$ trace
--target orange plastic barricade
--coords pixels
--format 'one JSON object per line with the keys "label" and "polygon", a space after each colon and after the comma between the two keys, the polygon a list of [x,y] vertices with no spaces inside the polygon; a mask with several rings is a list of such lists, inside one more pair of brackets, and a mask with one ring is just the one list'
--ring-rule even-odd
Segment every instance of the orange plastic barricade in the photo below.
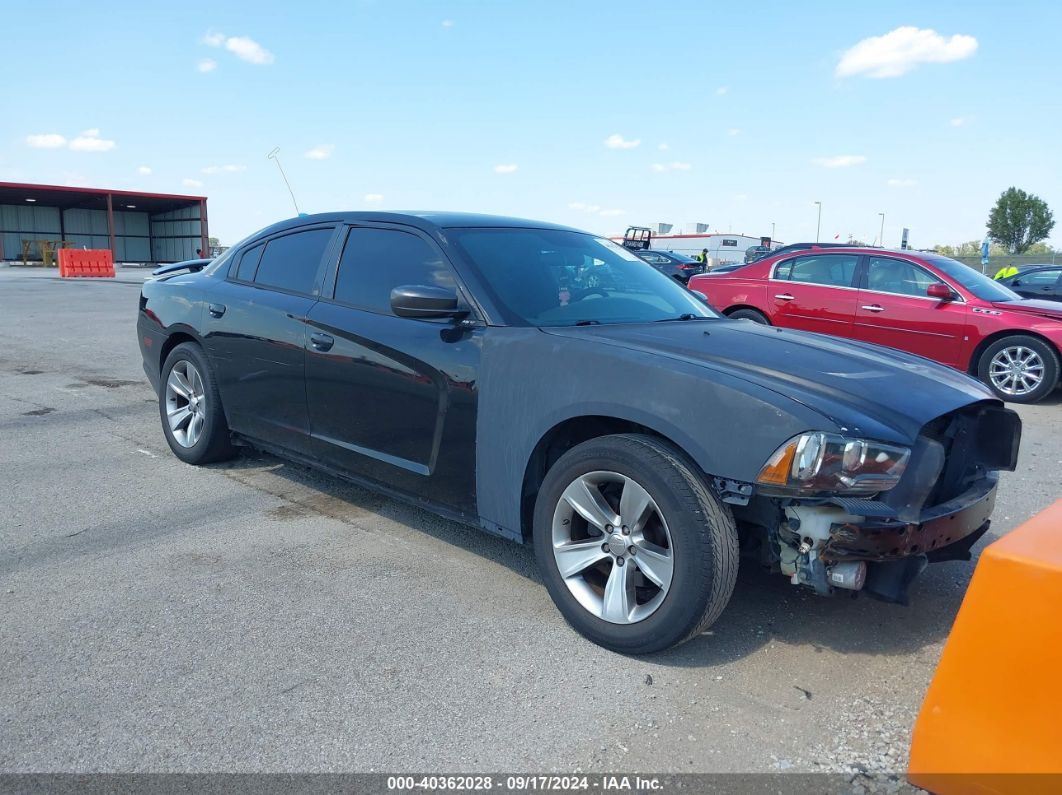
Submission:
{"label": "orange plastic barricade", "polygon": [[983,551],[915,725],[908,774],[909,782],[939,795],[993,793],[1000,795],[1062,792],[1062,548],[1062,504],[1062,499]]}
{"label": "orange plastic barricade", "polygon": [[95,250],[61,249],[58,251],[59,257],[59,275],[64,278],[73,277],[115,277],[115,271],[112,259],[112,253],[109,249]]}

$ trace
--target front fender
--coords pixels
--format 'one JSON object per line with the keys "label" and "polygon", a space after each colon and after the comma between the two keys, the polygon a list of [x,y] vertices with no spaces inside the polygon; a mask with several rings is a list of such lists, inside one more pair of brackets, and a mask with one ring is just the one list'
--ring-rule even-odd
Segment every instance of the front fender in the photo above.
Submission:
{"label": "front fender", "polygon": [[490,328],[484,336],[477,423],[477,503],[481,519],[490,529],[519,538],[521,525],[521,493],[526,466],[540,440],[560,422],[582,416],[610,417],[643,425],[678,445],[707,474],[743,481],[753,481],[766,460],[783,441],[808,429],[837,430],[836,426],[819,413],[766,388],[694,364],[593,341],[561,337],[530,328]]}

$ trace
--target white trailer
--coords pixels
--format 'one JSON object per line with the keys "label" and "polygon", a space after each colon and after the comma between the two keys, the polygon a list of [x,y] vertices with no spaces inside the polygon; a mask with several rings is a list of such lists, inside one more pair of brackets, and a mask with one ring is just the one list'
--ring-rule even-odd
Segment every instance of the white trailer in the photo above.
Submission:
{"label": "white trailer", "polygon": [[696,258],[706,248],[709,268],[728,263],[743,262],[746,250],[751,247],[760,245],[761,239],[757,237],[725,233],[696,234],[652,235],[649,248],[653,249],[671,251]]}

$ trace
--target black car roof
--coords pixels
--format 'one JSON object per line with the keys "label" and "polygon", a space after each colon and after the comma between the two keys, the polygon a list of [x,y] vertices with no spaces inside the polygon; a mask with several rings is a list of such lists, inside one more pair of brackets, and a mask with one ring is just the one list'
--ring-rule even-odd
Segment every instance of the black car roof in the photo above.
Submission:
{"label": "black car roof", "polygon": [[441,211],[414,211],[392,212],[364,211],[329,212],[327,213],[307,214],[277,222],[253,236],[257,238],[260,234],[276,232],[319,223],[352,222],[368,222],[401,223],[416,227],[426,231],[437,231],[442,229],[478,227],[511,228],[531,228],[583,232],[574,228],[547,222],[495,215]]}

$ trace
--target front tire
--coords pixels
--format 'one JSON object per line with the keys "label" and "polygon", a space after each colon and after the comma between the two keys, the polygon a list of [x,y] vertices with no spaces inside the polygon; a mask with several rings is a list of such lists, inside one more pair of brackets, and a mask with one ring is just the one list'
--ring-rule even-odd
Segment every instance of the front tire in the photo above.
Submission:
{"label": "front tire", "polygon": [[623,434],[592,439],[567,451],[548,471],[536,500],[533,530],[536,557],[547,588],[559,610],[571,626],[594,643],[624,654],[645,654],[667,649],[700,634],[720,616],[734,589],[738,563],[737,531],[730,510],[713,494],[685,456],[670,444],[646,435]]}
{"label": "front tire", "polygon": [[997,340],[984,351],[978,362],[978,376],[1002,400],[1017,403],[1036,403],[1051,393],[1058,384],[1060,366],[1057,353],[1051,346],[1040,339],[1026,335],[1014,335]]}
{"label": "front tire", "polygon": [[235,454],[216,382],[208,360],[200,347],[194,343],[187,342],[177,345],[167,356],[162,372],[159,397],[160,416],[165,437],[173,453],[184,462],[197,465],[229,459]]}

